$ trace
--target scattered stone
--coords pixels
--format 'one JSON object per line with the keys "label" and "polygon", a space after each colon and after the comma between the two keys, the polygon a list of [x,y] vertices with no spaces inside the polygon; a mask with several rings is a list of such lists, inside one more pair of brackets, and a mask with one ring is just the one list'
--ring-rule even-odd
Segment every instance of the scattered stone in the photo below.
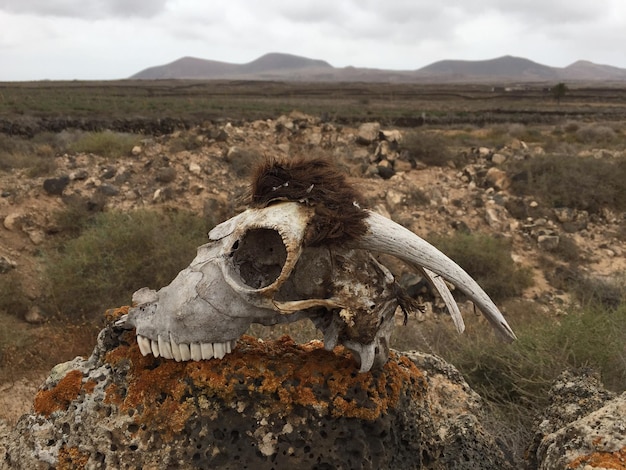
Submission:
{"label": "scattered stone", "polygon": [[502,170],[495,167],[491,167],[487,172],[485,176],[485,182],[487,186],[496,190],[505,190],[509,188],[511,184],[510,178],[508,176],[506,172]]}
{"label": "scattered stone", "polygon": [[501,229],[501,221],[498,215],[496,206],[485,207],[485,219],[488,225],[493,228],[497,230]]}
{"label": "scattered stone", "polygon": [[190,162],[189,165],[189,172],[195,175],[199,175],[201,173],[202,169],[200,165],[194,162]]}
{"label": "scattered stone", "polygon": [[407,172],[412,170],[412,166],[410,162],[403,160],[395,160],[394,165],[394,170],[397,172]]}
{"label": "scattered stone", "polygon": [[389,142],[385,141],[380,141],[374,153],[377,160],[386,160],[390,161],[395,160],[396,155],[394,151],[392,151]]}
{"label": "scattered stone", "polygon": [[89,173],[84,169],[80,169],[70,173],[69,176],[70,180],[75,181],[81,181],[85,180],[89,177]]}
{"label": "scattered stone", "polygon": [[122,185],[127,182],[128,182],[132,179],[133,175],[131,170],[127,168],[120,168],[113,182],[117,185]]}
{"label": "scattered stone", "polygon": [[558,247],[560,239],[558,235],[539,235],[537,238],[539,248],[545,251],[553,251]]}
{"label": "scattered stone", "polygon": [[556,208],[553,210],[556,217],[558,221],[562,223],[569,222],[573,221],[575,212],[573,209],[564,207],[562,208]]}
{"label": "scattered stone", "polygon": [[209,131],[208,137],[213,140],[217,142],[225,142],[228,140],[229,136],[228,132],[223,128],[214,128]]}
{"label": "scattered stone", "polygon": [[5,274],[13,269],[17,268],[17,263],[16,263],[12,260],[4,256],[0,256],[0,274]]}
{"label": "scattered stone", "polygon": [[70,176],[62,176],[58,178],[51,178],[45,179],[43,183],[43,187],[46,192],[51,195],[62,195],[63,191],[68,185],[70,181]]}
{"label": "scattered stone", "polygon": [[527,150],[528,147],[526,143],[518,139],[515,139],[509,143],[508,147],[513,150]]}
{"label": "scattered stone", "polygon": [[6,229],[10,231],[17,231],[21,229],[23,220],[23,214],[18,212],[14,212],[7,215],[4,219],[3,224]]}
{"label": "scattered stone", "polygon": [[142,150],[141,146],[137,145],[134,145],[131,151],[131,155],[136,156],[137,156],[141,155],[142,151]]}
{"label": "scattered stone", "polygon": [[388,179],[395,175],[395,171],[391,165],[378,164],[377,169],[378,173],[382,179]]}
{"label": "scattered stone", "polygon": [[401,192],[394,189],[391,189],[387,191],[385,198],[388,208],[393,212],[395,212],[399,206],[404,204],[406,198],[405,194]]}
{"label": "scattered stone", "polygon": [[32,306],[25,315],[24,319],[27,323],[34,324],[40,324],[46,322],[46,316],[41,308],[37,306]]}
{"label": "scattered stone", "polygon": [[108,167],[103,168],[100,175],[100,178],[107,180],[112,178],[117,174],[117,170],[115,167],[111,166],[106,166]]}
{"label": "scattered stone", "polygon": [[166,187],[164,188],[160,188],[155,191],[153,195],[153,202],[157,203],[169,201],[174,198],[174,190],[170,187]]}
{"label": "scattered stone", "polygon": [[103,183],[97,188],[97,192],[105,196],[110,197],[118,195],[120,191],[118,187],[110,184]]}
{"label": "scattered stone", "polygon": [[499,153],[496,153],[492,155],[491,159],[492,163],[496,165],[500,165],[504,163],[507,159],[508,158],[504,155]]}
{"label": "scattered stone", "polygon": [[380,124],[376,122],[370,122],[368,123],[364,123],[360,125],[357,133],[356,142],[361,145],[369,145],[379,139],[380,128]]}
{"label": "scattered stone", "polygon": [[479,147],[477,150],[478,155],[482,157],[487,157],[491,154],[492,150],[487,147]]}
{"label": "scattered stone", "polygon": [[380,136],[386,141],[393,144],[397,144],[401,143],[402,139],[402,135],[401,131],[397,130],[383,130],[380,132]]}
{"label": "scattered stone", "polygon": [[288,116],[282,115],[277,119],[276,120],[276,129],[280,131],[281,129],[285,129],[291,131],[295,130],[295,125],[292,119],[291,120]]}
{"label": "scattered stone", "polygon": [[312,147],[319,147],[322,143],[322,136],[321,132],[317,131],[313,131],[309,133],[308,132],[306,140],[308,145]]}
{"label": "scattered stone", "polygon": [[33,244],[37,246],[42,244],[45,240],[45,234],[42,230],[30,227],[28,230],[25,230],[30,240]]}
{"label": "scattered stone", "polygon": [[156,181],[163,183],[169,183],[175,180],[176,176],[176,170],[172,167],[165,167],[159,169],[156,174]]}

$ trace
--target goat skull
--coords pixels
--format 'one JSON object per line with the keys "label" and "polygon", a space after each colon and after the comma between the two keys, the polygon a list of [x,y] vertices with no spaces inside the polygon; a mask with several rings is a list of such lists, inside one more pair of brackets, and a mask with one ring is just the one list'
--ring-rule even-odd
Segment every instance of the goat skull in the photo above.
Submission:
{"label": "goat skull", "polygon": [[132,295],[135,306],[120,322],[136,329],[137,339],[141,352],[179,361],[219,358],[230,352],[238,338],[254,323],[269,325],[288,323],[307,318],[323,331],[325,348],[331,351],[339,342],[350,349],[359,363],[361,373],[382,365],[388,360],[388,345],[396,309],[401,303],[400,290],[389,270],[372,257],[372,251],[397,256],[422,273],[444,299],[460,333],[465,328],[459,310],[443,278],[455,285],[470,298],[505,339],[514,340],[515,335],[493,302],[470,276],[441,252],[405,228],[386,218],[371,212],[367,213],[365,235],[342,245],[305,246],[306,231],[315,210],[297,202],[281,202],[262,208],[251,208],[215,227],[209,234],[210,242],[198,248],[197,257],[167,286],[157,291],[144,288]]}

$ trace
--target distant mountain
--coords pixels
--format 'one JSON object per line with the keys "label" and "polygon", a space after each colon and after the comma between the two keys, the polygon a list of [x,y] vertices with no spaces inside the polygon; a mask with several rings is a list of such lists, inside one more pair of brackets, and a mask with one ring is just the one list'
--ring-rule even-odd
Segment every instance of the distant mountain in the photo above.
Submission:
{"label": "distant mountain", "polygon": [[254,73],[275,72],[281,70],[318,69],[334,69],[327,61],[310,59],[294,55],[278,53],[269,53],[247,64],[241,65],[241,70],[245,73]]}
{"label": "distant mountain", "polygon": [[483,81],[487,79],[492,80],[541,81],[560,79],[559,74],[556,68],[542,65],[527,59],[510,56],[506,56],[495,59],[475,61],[449,60],[439,61],[418,70],[416,74],[422,77],[436,77],[445,81],[457,79],[475,81],[473,80]]}
{"label": "distant mountain", "polygon": [[130,77],[132,79],[203,79],[311,81],[414,82],[465,82],[496,83],[503,82],[606,81],[617,82],[626,81],[626,69],[584,61],[578,61],[564,68],[546,66],[524,58],[508,56],[487,60],[472,61],[460,60],[442,60],[417,70],[398,71],[355,67],[335,68],[327,62],[289,54],[277,53],[270,53],[244,65],[189,57],[182,58],[168,64],[148,68]]}
{"label": "distant mountain", "polygon": [[131,78],[142,79],[167,79],[174,78],[197,79],[203,79],[210,78],[214,76],[228,76],[237,72],[239,65],[190,57],[184,57],[166,65],[150,67],[132,76]]}
{"label": "distant mountain", "polygon": [[335,69],[328,63],[321,60],[316,60],[288,54],[274,53],[269,53],[251,62],[244,64],[237,64],[187,57],[182,58],[165,65],[148,68],[132,76],[132,79],[258,79],[274,75],[286,80],[290,75],[299,77],[299,73],[310,74],[316,71],[331,71]]}
{"label": "distant mountain", "polygon": [[588,61],[580,60],[562,69],[563,76],[567,76],[571,80],[592,81],[596,80],[617,81],[623,81],[626,77],[626,70],[612,66],[596,64]]}

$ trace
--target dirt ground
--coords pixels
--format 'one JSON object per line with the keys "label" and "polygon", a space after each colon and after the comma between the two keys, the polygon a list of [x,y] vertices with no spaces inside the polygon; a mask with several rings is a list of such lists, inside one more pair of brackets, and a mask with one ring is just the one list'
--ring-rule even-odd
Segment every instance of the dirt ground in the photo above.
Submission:
{"label": "dirt ground", "polygon": [[[497,194],[507,196],[506,191],[487,186],[477,186],[476,181],[468,180],[463,168],[422,166],[415,167],[396,159],[396,174],[388,180],[371,174],[376,142],[368,146],[356,143],[357,129],[343,127],[330,129],[315,121],[308,122],[298,134],[276,133],[275,124],[263,121],[234,126],[224,124],[225,139],[207,138],[208,130],[196,129],[185,135],[146,139],[135,154],[111,160],[89,154],[56,156],[56,175],[70,175],[70,183],[61,196],[46,193],[43,188],[44,177],[28,178],[22,168],[0,173],[0,221],[0,255],[14,263],[23,291],[34,306],[41,291],[41,251],[54,241],[55,231],[53,214],[64,207],[64,200],[74,194],[89,198],[110,181],[117,181],[119,193],[106,198],[106,207],[127,210],[139,207],[177,207],[202,213],[207,201],[224,208],[222,219],[234,214],[235,208],[231,202],[245,191],[248,182],[233,170],[237,147],[256,148],[256,154],[281,156],[308,151],[315,145],[323,147],[325,153],[336,157],[351,174],[354,182],[366,195],[371,208],[392,217],[424,238],[431,232],[448,233],[461,222],[471,230],[505,237],[511,241],[514,261],[532,269],[535,282],[522,296],[530,302],[541,298],[551,308],[570,300],[567,295],[550,285],[543,270],[542,260],[546,255],[524,229],[523,224],[497,205]],[[65,325],[49,312],[41,320],[28,323],[8,311],[2,321],[17,334],[0,354],[0,363],[5,369],[0,374],[0,419],[13,423],[30,408],[33,396],[53,365],[91,352],[97,330],[94,326]],[[608,223],[590,222],[585,230],[571,235],[585,258],[584,272],[599,277],[609,277],[626,272],[626,242],[616,237],[620,219],[616,215],[616,220]],[[177,137],[202,140],[202,145],[193,150],[169,150]],[[413,207],[409,199],[418,189],[431,201],[425,206]],[[160,165],[174,168],[175,176],[169,182],[159,178]],[[169,199],[160,197],[166,187],[175,189]],[[520,152],[511,146],[508,156]],[[116,175],[110,180],[105,178],[107,172]],[[481,199],[481,206],[471,202]]]}

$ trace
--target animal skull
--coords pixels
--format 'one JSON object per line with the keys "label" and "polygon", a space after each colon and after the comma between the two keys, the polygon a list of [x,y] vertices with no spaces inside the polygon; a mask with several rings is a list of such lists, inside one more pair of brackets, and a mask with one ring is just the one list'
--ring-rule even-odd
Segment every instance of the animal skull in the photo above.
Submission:
{"label": "animal skull", "polygon": [[342,245],[305,246],[304,239],[315,209],[297,202],[282,202],[262,208],[251,208],[216,226],[209,234],[210,242],[199,247],[196,258],[168,285],[156,292],[145,287],[133,295],[134,306],[119,323],[135,328],[141,353],[182,361],[221,358],[232,350],[238,339],[253,322],[268,325],[294,322],[308,317],[324,334],[325,349],[332,350],[339,342],[350,349],[359,363],[361,373],[382,365],[388,360],[388,345],[396,309],[402,302],[399,288],[389,270],[375,259],[371,253],[384,253],[398,257],[422,273],[444,299],[460,333],[465,328],[459,310],[444,280],[451,282],[472,299],[504,339],[512,340],[516,337],[496,306],[472,278],[444,254],[405,228],[386,218],[372,212],[366,213],[366,234]]}

